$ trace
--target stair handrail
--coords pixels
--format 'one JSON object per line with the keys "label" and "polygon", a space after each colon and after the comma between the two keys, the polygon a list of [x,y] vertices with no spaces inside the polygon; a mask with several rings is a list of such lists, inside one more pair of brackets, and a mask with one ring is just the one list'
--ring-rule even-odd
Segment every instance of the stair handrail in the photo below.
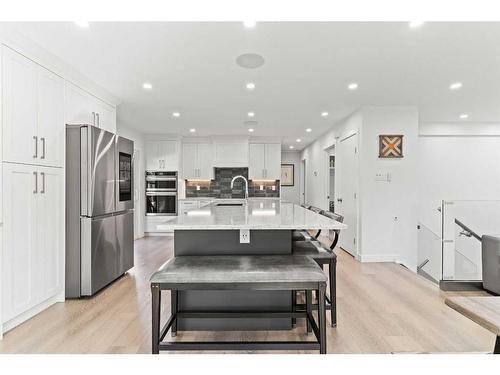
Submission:
{"label": "stair handrail", "polygon": [[455,218],[455,220],[454,220],[457,225],[463,229],[463,232],[460,234],[463,234],[468,237],[472,237],[471,236],[475,238],[480,242],[482,242],[482,238],[479,235],[464,224],[462,222]]}

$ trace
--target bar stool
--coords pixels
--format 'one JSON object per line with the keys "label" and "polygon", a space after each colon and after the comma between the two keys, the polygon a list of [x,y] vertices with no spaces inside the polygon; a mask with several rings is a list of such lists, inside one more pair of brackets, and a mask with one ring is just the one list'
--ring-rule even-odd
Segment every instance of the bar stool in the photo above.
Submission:
{"label": "bar stool", "polygon": [[[296,230],[292,232],[292,241],[310,241],[314,238],[306,231],[308,230]],[[325,211],[317,207],[301,204],[301,207],[308,209],[309,209],[314,212],[321,214]],[[321,231],[320,230],[315,234],[314,239],[318,238],[319,235]]]}
{"label": "bar stool", "polygon": [[[326,306],[331,312],[331,325],[335,327],[337,323],[336,310],[336,266],[337,258],[333,250],[338,242],[340,230],[334,230],[334,237],[331,244],[328,248],[320,242],[315,240],[307,241],[297,241],[292,243],[292,251],[294,255],[310,256],[322,269],[326,263],[329,265],[329,289],[328,294],[325,294]],[[322,212],[321,214],[331,219],[339,222],[343,222],[343,216],[330,212]],[[303,309],[305,306],[296,303],[296,291],[293,291],[292,297],[292,301],[295,307],[293,307]]]}

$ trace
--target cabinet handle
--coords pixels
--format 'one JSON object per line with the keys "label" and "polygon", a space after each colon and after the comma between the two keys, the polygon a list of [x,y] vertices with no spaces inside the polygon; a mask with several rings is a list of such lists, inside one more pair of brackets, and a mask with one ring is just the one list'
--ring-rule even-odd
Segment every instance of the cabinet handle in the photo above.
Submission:
{"label": "cabinet handle", "polygon": [[95,127],[96,123],[96,113],[94,112],[92,112],[93,118],[93,124]]}
{"label": "cabinet handle", "polygon": [[38,192],[38,176],[36,171],[34,172],[33,173],[33,174],[35,178],[35,183],[34,185],[35,187],[33,191],[33,194],[37,194]]}
{"label": "cabinet handle", "polygon": [[100,118],[99,113],[96,113],[97,121],[97,127],[101,128],[100,127]]}
{"label": "cabinet handle", "polygon": [[42,178],[42,188],[40,192],[42,194],[46,193],[45,192],[45,174],[46,173],[42,172],[40,174]]}
{"label": "cabinet handle", "polygon": [[40,139],[42,143],[42,154],[40,158],[43,159],[45,159],[45,139],[46,138],[42,137]]}
{"label": "cabinet handle", "polygon": [[34,144],[35,148],[34,149],[34,153],[33,158],[37,158],[38,156],[38,138],[37,136],[33,136]]}

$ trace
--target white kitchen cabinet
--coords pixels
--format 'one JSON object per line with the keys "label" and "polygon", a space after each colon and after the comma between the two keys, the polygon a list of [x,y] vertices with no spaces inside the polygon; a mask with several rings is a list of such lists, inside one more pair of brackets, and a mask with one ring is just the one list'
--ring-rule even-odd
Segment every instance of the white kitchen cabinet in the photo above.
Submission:
{"label": "white kitchen cabinet", "polygon": [[265,167],[266,179],[273,180],[281,180],[281,144],[265,144]]}
{"label": "white kitchen cabinet", "polygon": [[237,167],[248,167],[249,159],[249,149],[247,141],[243,142],[235,141],[224,141],[218,140],[214,142],[214,167],[224,167],[228,168]]}
{"label": "white kitchen cabinet", "polygon": [[64,80],[60,77],[7,47],[3,46],[2,51],[2,75],[3,83],[2,98],[4,118],[2,127],[3,131],[3,161],[63,167],[64,112]]}
{"label": "white kitchen cabinet", "polygon": [[254,180],[279,180],[281,173],[281,144],[249,144],[249,179]]}
{"label": "white kitchen cabinet", "polygon": [[64,80],[59,76],[40,66],[38,68],[38,129],[37,133],[38,139],[38,150],[39,159],[35,164],[63,167],[63,155],[65,136],[64,109],[63,107],[64,99]]}
{"label": "white kitchen cabinet", "polygon": [[66,81],[65,92],[65,124],[90,124],[111,132],[116,134],[116,108],[68,81]]}
{"label": "white kitchen cabinet", "polygon": [[184,179],[213,179],[213,148],[211,143],[184,143],[182,151],[182,175]]}
{"label": "white kitchen cabinet", "polygon": [[38,143],[36,139],[37,133],[37,75],[38,73],[37,64],[21,55],[4,46],[2,48],[2,81],[3,85],[2,93],[3,127],[3,158],[5,161],[29,163],[33,163],[35,159],[35,149]]}
{"label": "white kitchen cabinet", "polygon": [[146,170],[163,171],[178,171],[179,164],[178,149],[178,141],[168,140],[163,140],[159,141],[146,141]]}
{"label": "white kitchen cabinet", "polygon": [[35,306],[63,292],[63,275],[64,249],[63,244],[64,238],[63,169],[10,163],[3,163],[4,200],[3,209],[4,220],[2,280],[2,319],[4,323],[26,313]]}

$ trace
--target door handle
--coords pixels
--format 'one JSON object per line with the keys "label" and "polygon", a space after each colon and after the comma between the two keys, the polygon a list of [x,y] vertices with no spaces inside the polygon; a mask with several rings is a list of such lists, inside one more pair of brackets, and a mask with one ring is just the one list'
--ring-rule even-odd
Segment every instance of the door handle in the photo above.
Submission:
{"label": "door handle", "polygon": [[34,185],[35,187],[33,191],[33,194],[37,194],[38,192],[38,176],[36,171],[34,172],[33,173],[33,174],[35,178],[35,183]]}
{"label": "door handle", "polygon": [[94,112],[92,112],[93,118],[93,124],[95,127],[96,123],[96,113]]}
{"label": "door handle", "polygon": [[34,153],[33,158],[37,158],[38,156],[38,138],[37,136],[33,136],[34,144],[35,148],[34,149]]}
{"label": "door handle", "polygon": [[42,188],[40,192],[42,194],[46,193],[45,192],[45,174],[46,173],[42,172],[40,174],[42,178]]}
{"label": "door handle", "polygon": [[99,113],[96,113],[97,121],[97,127],[101,128],[100,127],[100,118]]}
{"label": "door handle", "polygon": [[42,154],[40,158],[43,159],[45,159],[45,138],[43,137],[41,137],[40,140],[42,143]]}
{"label": "door handle", "polygon": [[342,201],[342,198],[339,198],[338,197],[337,202],[342,203],[343,199]]}

